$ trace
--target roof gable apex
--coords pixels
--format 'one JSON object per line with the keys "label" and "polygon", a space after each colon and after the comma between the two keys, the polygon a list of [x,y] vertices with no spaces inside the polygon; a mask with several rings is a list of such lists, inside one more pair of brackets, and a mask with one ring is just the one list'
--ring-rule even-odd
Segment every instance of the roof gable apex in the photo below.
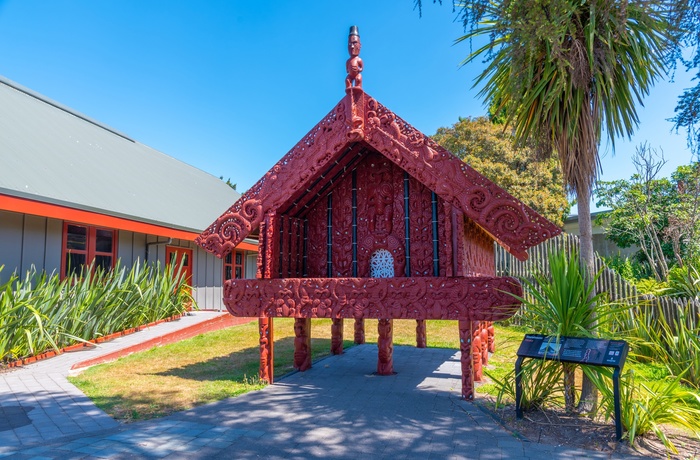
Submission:
{"label": "roof gable apex", "polygon": [[460,210],[521,261],[527,259],[527,249],[561,232],[560,229],[409,124],[357,87],[353,87],[326,117],[322,120],[250,189],[206,230],[196,239],[197,243],[220,257],[229,252],[261,223],[266,213],[275,212],[295,194],[305,189],[321,170],[328,167],[349,144],[362,141],[389,159],[439,196]]}

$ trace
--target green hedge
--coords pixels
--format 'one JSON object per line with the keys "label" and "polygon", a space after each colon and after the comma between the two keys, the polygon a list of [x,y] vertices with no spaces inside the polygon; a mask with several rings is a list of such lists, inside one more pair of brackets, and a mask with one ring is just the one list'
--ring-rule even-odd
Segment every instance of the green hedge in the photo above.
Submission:
{"label": "green hedge", "polygon": [[39,273],[33,268],[21,279],[14,273],[6,283],[0,285],[0,362],[7,362],[38,354],[51,349],[56,350],[75,343],[89,340],[183,313],[192,302],[189,286],[185,285],[185,275],[181,268],[137,263],[128,269],[119,262],[114,269],[106,272],[87,267],[80,276],[67,277],[63,281],[55,274]]}

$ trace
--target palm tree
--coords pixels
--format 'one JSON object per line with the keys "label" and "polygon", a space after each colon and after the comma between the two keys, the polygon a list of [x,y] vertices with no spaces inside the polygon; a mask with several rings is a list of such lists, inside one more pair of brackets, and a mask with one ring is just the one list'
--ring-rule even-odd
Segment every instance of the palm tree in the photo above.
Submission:
{"label": "palm tree", "polygon": [[[483,85],[480,95],[504,116],[519,143],[532,142],[540,155],[558,154],[567,188],[576,197],[581,235],[581,260],[589,279],[594,270],[590,208],[591,192],[600,169],[599,148],[603,135],[609,139],[613,148],[616,136],[631,136],[638,123],[636,107],[665,69],[664,55],[668,47],[667,24],[663,2],[646,1],[582,0],[475,0],[463,2],[465,26],[471,24],[470,32],[457,41],[488,39],[488,43],[470,54],[464,64],[482,56],[488,64],[477,80],[476,85]],[[593,385],[585,381],[579,409],[592,409],[597,397]]]}

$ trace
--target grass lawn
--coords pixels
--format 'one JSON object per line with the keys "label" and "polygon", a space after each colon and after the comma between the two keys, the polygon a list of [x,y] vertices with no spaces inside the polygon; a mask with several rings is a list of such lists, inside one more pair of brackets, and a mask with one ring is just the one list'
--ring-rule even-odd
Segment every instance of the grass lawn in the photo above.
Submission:
{"label": "grass lawn", "polygon": [[[89,397],[102,409],[117,420],[130,421],[154,418],[262,388],[257,378],[259,362],[258,335],[258,321],[200,335],[190,339],[127,356],[114,362],[92,367],[69,380]],[[293,370],[293,319],[275,319],[275,376],[280,376]],[[427,321],[428,347],[459,348],[459,337],[456,321]],[[493,356],[493,362],[513,365],[515,351],[523,333],[497,329],[497,347],[504,347]],[[325,319],[312,320],[312,355],[314,360],[329,355],[331,322]],[[415,320],[394,320],[394,344],[399,345],[415,345]],[[366,320],[366,343],[377,343],[377,320]],[[352,347],[354,321],[344,321],[344,347]],[[511,351],[507,355],[504,342],[510,346]]]}

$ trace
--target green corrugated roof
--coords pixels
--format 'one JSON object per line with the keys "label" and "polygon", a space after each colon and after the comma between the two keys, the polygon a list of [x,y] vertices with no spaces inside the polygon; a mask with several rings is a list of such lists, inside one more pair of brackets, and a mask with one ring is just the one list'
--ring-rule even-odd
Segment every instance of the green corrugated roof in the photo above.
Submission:
{"label": "green corrugated roof", "polygon": [[188,231],[201,232],[241,196],[218,178],[133,140],[114,130],[0,76],[0,193],[134,220]]}

